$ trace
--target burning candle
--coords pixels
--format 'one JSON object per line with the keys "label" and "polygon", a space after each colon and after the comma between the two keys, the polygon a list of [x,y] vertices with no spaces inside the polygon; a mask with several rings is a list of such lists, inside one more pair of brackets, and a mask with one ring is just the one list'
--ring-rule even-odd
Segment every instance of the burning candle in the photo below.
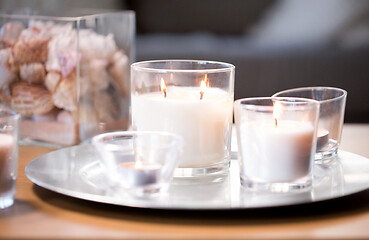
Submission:
{"label": "burning candle", "polygon": [[211,165],[223,161],[228,142],[227,141],[231,131],[233,103],[233,96],[220,88],[211,87],[206,83],[207,75],[201,82],[199,87],[190,87],[168,86],[162,88],[162,92],[154,92],[138,95],[132,95],[132,119],[135,130],[142,131],[152,130],[159,131],[165,131],[181,135],[184,139],[184,146],[182,156],[179,163],[179,167],[199,167]]}
{"label": "burning candle", "polygon": [[245,154],[244,158],[246,159],[245,170],[246,174],[255,178],[259,178],[273,182],[284,182],[293,180],[307,175],[310,170],[311,145],[313,141],[314,129],[312,124],[294,121],[279,121],[278,119],[282,106],[277,101],[274,105],[273,114],[274,122],[269,121],[248,123],[247,125],[241,125],[243,133],[241,147]]}
{"label": "burning candle", "polygon": [[117,132],[103,133],[92,138],[92,143],[100,157],[101,166],[107,177],[109,185],[115,188],[127,189],[130,194],[136,195],[156,193],[167,190],[172,179],[174,171],[178,164],[180,151],[182,144],[182,140],[180,136],[168,133],[153,131],[138,132],[136,131],[123,131]]}
{"label": "burning candle", "polygon": [[[286,183],[288,185],[303,178],[305,183],[311,182],[311,172],[315,149],[315,127],[317,122],[318,108],[318,104],[316,101],[312,113],[312,120],[304,119],[308,114],[303,113],[303,106],[299,106],[299,102],[295,102],[290,109],[287,101],[274,101],[274,106],[258,106],[259,100],[264,103],[270,101],[270,98],[255,98],[247,100],[238,100],[235,104],[235,111],[238,142],[238,148],[241,160],[241,178],[249,186],[255,183],[260,184]],[[250,104],[255,102],[255,105]]]}
{"label": "burning candle", "polygon": [[150,163],[139,161],[134,162],[128,162],[120,164],[120,168],[119,170],[120,174],[124,175],[124,179],[125,183],[124,183],[128,188],[135,187],[139,187],[157,184],[160,182],[161,169],[161,165],[157,163]]}
{"label": "burning candle", "polygon": [[178,177],[195,177],[209,175],[222,174],[229,170],[230,152],[234,88],[234,66],[226,63],[198,60],[158,60],[135,63],[131,65],[131,95],[132,129],[139,131],[156,131],[169,132],[181,136],[183,140],[183,145],[178,167],[175,174]]}

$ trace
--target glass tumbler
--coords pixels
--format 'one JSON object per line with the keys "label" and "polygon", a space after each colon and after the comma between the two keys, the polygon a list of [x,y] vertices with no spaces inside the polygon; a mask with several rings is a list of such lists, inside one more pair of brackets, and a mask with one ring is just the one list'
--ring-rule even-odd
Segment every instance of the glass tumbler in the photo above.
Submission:
{"label": "glass tumbler", "polygon": [[174,134],[159,132],[145,132],[120,131],[101,134],[92,138],[92,143],[100,156],[101,163],[111,186],[114,187],[122,188],[133,194],[138,195],[148,194],[162,192],[168,189],[171,180],[175,169],[178,165],[179,157],[182,145],[182,140],[180,136]]}
{"label": "glass tumbler", "polygon": [[306,87],[302,88],[291,89],[279,92],[273,95],[275,97],[299,97],[317,100],[320,104],[319,124],[317,136],[317,150],[315,156],[316,163],[329,163],[336,156],[339,145],[340,145],[342,129],[344,120],[344,116],[347,93],[345,90],[331,87]]}
{"label": "glass tumbler", "polygon": [[234,106],[239,158],[240,162],[240,171],[241,185],[246,188],[253,190],[287,192],[302,189],[308,189],[312,183],[312,169],[316,144],[316,133],[318,121],[319,107],[319,103],[313,100],[297,98],[247,98],[236,100]]}
{"label": "glass tumbler", "polygon": [[18,160],[18,137],[19,123],[20,115],[11,110],[2,107],[0,110],[0,210],[11,206],[14,202],[14,198],[16,187],[17,172]]}
{"label": "glass tumbler", "polygon": [[135,131],[164,131],[174,133],[183,137],[184,141],[183,153],[179,163],[179,167],[176,171],[176,177],[192,177],[222,174],[228,171],[230,156],[230,151],[234,87],[234,66],[227,63],[209,61],[187,60],[161,60],[155,61],[138,62],[131,65],[131,98],[132,126]]}

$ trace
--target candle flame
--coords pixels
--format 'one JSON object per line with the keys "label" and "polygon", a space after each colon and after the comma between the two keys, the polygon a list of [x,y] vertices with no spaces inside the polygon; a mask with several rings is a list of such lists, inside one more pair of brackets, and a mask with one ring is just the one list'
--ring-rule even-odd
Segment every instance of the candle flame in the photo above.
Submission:
{"label": "candle flame", "polygon": [[205,82],[206,87],[210,87],[210,84],[207,78],[207,74],[206,73],[203,81]]}
{"label": "candle flame", "polygon": [[166,94],[167,90],[166,85],[164,80],[162,77],[161,80],[160,88],[163,93],[165,98],[167,97],[167,92]]}
{"label": "candle flame", "polygon": [[209,82],[207,78],[207,73],[204,78],[205,79],[201,81],[200,86],[200,100],[204,99],[203,98],[203,96],[207,87],[209,87]]}
{"label": "candle flame", "polygon": [[142,169],[142,161],[138,160],[135,162],[135,169]]}
{"label": "candle flame", "polygon": [[278,119],[280,115],[280,112],[282,107],[281,103],[276,102],[274,103],[273,112],[273,116],[275,123],[276,128],[278,124]]}

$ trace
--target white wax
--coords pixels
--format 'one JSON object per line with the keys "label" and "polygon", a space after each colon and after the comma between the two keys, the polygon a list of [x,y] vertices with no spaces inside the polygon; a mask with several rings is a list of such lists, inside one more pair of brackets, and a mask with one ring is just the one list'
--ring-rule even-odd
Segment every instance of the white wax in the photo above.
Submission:
{"label": "white wax", "polygon": [[132,96],[132,119],[134,129],[140,131],[148,130],[165,131],[181,135],[184,139],[184,146],[182,156],[179,163],[179,167],[200,167],[212,165],[223,161],[228,147],[230,143],[231,128],[232,124],[233,96],[218,88],[207,88],[203,95],[203,99],[200,100],[200,87],[181,87],[169,86],[167,89],[167,96],[165,99],[162,92],[157,92]]}
{"label": "white wax", "polygon": [[277,128],[272,120],[267,122],[257,122],[241,123],[239,131],[241,133],[238,140],[239,146],[239,151],[242,151],[242,169],[247,176],[258,181],[277,182],[289,182],[308,175],[311,169],[311,162],[314,156],[312,150],[315,151],[312,147],[314,134],[314,129],[311,124],[291,121],[279,121]]}

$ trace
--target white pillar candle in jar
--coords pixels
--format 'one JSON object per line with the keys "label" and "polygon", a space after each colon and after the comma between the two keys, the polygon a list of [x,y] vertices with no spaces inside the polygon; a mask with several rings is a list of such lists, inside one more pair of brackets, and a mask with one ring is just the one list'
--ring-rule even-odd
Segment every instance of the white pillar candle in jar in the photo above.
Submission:
{"label": "white pillar candle in jar", "polygon": [[148,130],[153,131],[165,131],[181,135],[184,139],[184,146],[182,156],[179,163],[179,167],[192,168],[208,166],[222,162],[229,151],[230,143],[230,138],[232,123],[233,97],[234,96],[219,88],[206,87],[206,89],[200,87],[168,86],[165,91],[159,92],[151,92],[146,94],[132,95],[132,116],[133,126],[135,130],[142,131]]}
{"label": "white pillar candle in jar", "polygon": [[250,98],[240,99],[235,102],[235,117],[240,165],[240,176],[242,186],[255,190],[285,192],[296,190],[307,189],[312,185],[312,169],[316,145],[316,137],[319,109],[319,104],[317,101],[300,98],[276,98],[262,97],[260,98]]}

